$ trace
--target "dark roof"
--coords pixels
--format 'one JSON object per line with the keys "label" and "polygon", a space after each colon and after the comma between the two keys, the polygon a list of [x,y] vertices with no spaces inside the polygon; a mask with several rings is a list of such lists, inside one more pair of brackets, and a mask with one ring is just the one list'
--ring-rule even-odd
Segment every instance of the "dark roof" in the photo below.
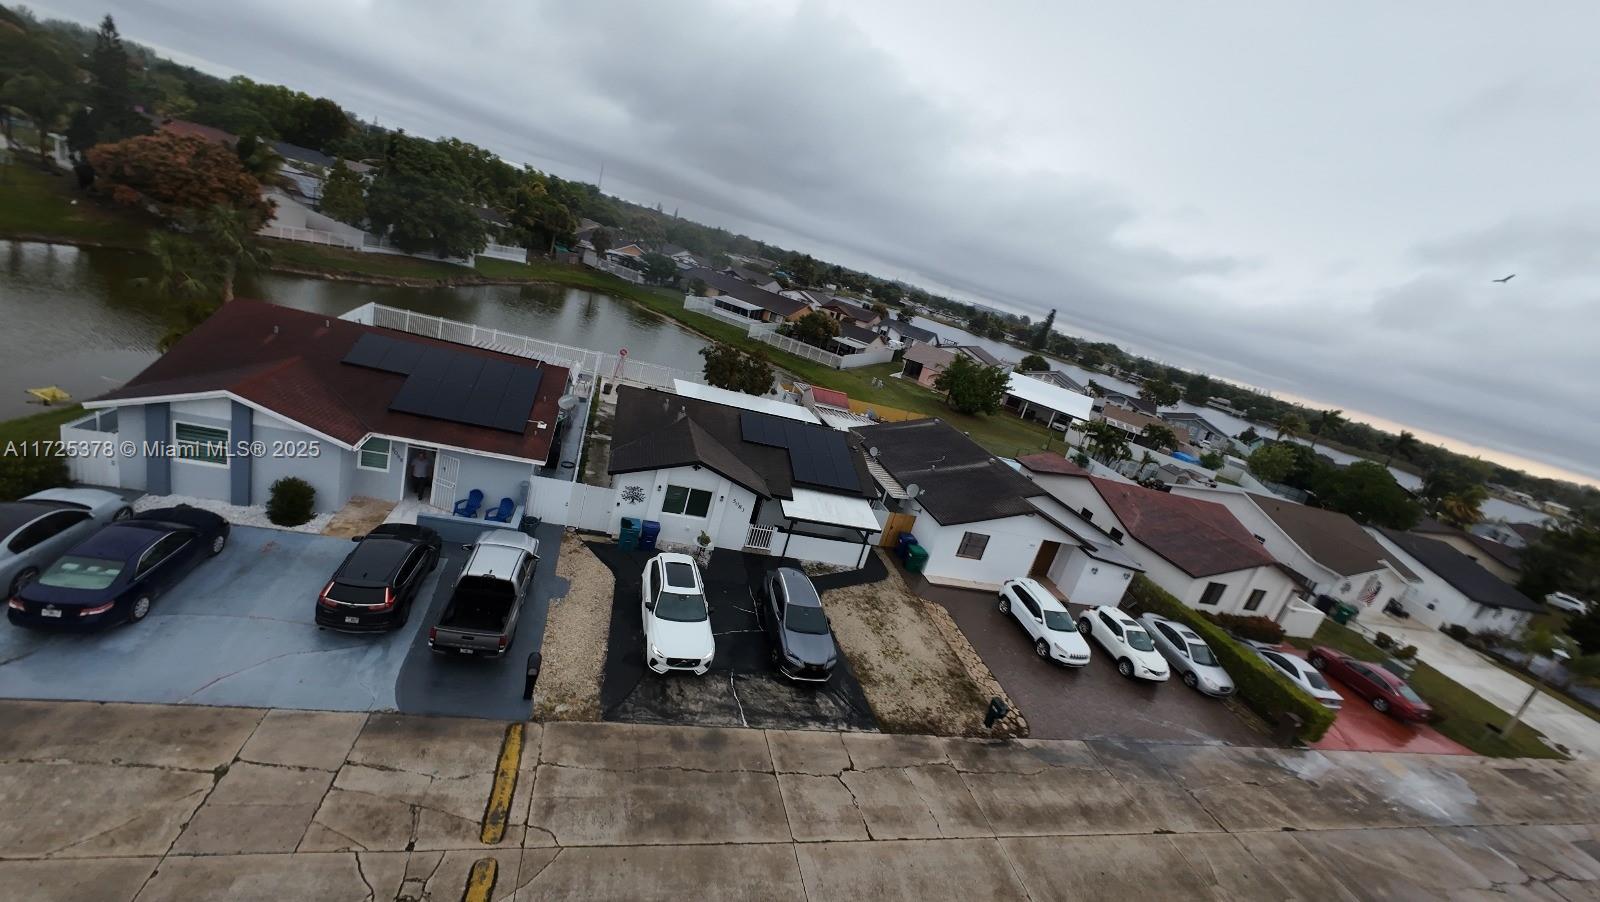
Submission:
{"label": "dark roof", "polygon": [[881,340],[881,335],[872,329],[859,326],[852,322],[847,321],[839,323],[841,336],[852,339],[869,345],[875,341]]}
{"label": "dark roof", "polygon": [[1158,414],[1163,419],[1174,424],[1183,423],[1190,423],[1197,424],[1220,436],[1228,437],[1229,433],[1207,419],[1201,414],[1186,411],[1174,410]]}
{"label": "dark roof", "polygon": [[859,427],[855,430],[870,448],[877,448],[877,460],[902,486],[917,485],[921,491],[915,500],[942,526],[1039,513],[1026,499],[1046,494],[1041,487],[992,456],[968,436],[939,419],[923,419]]}
{"label": "dark roof", "polygon": [[1450,526],[1430,517],[1424,517],[1412,531],[1419,534],[1456,536],[1464,539],[1488,556],[1509,569],[1520,571],[1522,567],[1521,554],[1519,550],[1500,542]]}
{"label": "dark roof", "polygon": [[1417,576],[1346,514],[1295,503],[1269,495],[1246,493],[1259,509],[1315,561],[1342,576],[1352,576],[1376,570],[1386,563],[1394,567],[1405,579],[1414,580]]}
{"label": "dark roof", "polygon": [[287,160],[305,163],[331,169],[336,163],[336,158],[315,150],[281,141],[272,142],[273,149],[281,156]]}
{"label": "dark roof", "polygon": [[878,315],[869,308],[846,299],[835,296],[826,301],[825,306],[836,309],[853,320],[863,322],[872,320]]}
{"label": "dark roof", "polygon": [[1111,388],[1103,388],[1102,398],[1109,403],[1117,404],[1151,416],[1158,416],[1158,408],[1153,402]]}
{"label": "dark roof", "polygon": [[993,367],[1008,367],[1009,365],[982,347],[971,345],[960,345],[957,350],[985,365]]}
{"label": "dark roof", "polygon": [[491,208],[482,206],[476,206],[472,208],[475,215],[482,221],[491,225],[502,227],[509,225],[509,221],[505,214]]}
{"label": "dark roof", "polygon": [[734,298],[763,308],[785,318],[808,307],[804,302],[789,298],[759,288],[725,273],[718,272],[702,267],[694,267],[680,272],[680,283],[686,284],[692,279],[699,279],[708,286]]}
{"label": "dark roof", "polygon": [[[617,474],[700,464],[763,497],[791,499],[794,484],[805,484],[795,479],[788,449],[744,440],[741,418],[750,412],[734,407],[651,389],[622,386],[617,389],[617,410],[614,422],[608,473]],[[862,497],[873,497],[872,480],[859,453],[850,454]],[[791,421],[789,428],[838,435],[833,429]],[[816,490],[840,493],[837,488],[816,484]],[[850,436],[852,447],[861,443]]]}
{"label": "dark roof", "polygon": [[1024,468],[1034,472],[1055,475],[1088,476],[1090,472],[1063,456],[1046,452],[1040,452],[1015,458]]}
{"label": "dark roof", "polygon": [[1390,541],[1474,602],[1495,607],[1534,612],[1540,612],[1543,608],[1485,569],[1470,557],[1443,542],[1420,535],[1384,528],[1380,531]]}
{"label": "dark roof", "polygon": [[238,299],[227,303],[123,387],[99,398],[106,401],[224,391],[351,446],[373,433],[538,461],[547,460],[558,412],[557,402],[568,384],[568,369],[533,361],[544,372],[521,434],[392,411],[389,406],[408,376],[340,362],[363,335],[378,334],[403,342],[446,348],[454,352],[527,366],[529,359],[460,344],[407,334],[253,300]]}
{"label": "dark roof", "polygon": [[1510,528],[1523,538],[1527,542],[1531,544],[1537,541],[1544,531],[1544,527],[1540,524],[1521,522],[1517,522],[1508,524]]}
{"label": "dark roof", "polygon": [[929,330],[914,325],[908,322],[895,319],[889,319],[879,324],[880,330],[886,330],[895,332],[903,338],[922,342],[928,344],[935,344],[938,339],[937,334]]}
{"label": "dark roof", "polygon": [[748,283],[756,285],[763,285],[775,280],[770,274],[742,267],[730,266],[723,271]]}
{"label": "dark roof", "polygon": [[1089,477],[1091,483],[1105,501],[1128,535],[1192,577],[1202,577],[1262,566],[1276,566],[1277,562],[1224,505],[1096,477]]}
{"label": "dark roof", "polygon": [[236,146],[239,140],[237,136],[222,129],[184,120],[168,119],[157,123],[161,131],[177,135],[197,137],[210,142],[232,147]]}

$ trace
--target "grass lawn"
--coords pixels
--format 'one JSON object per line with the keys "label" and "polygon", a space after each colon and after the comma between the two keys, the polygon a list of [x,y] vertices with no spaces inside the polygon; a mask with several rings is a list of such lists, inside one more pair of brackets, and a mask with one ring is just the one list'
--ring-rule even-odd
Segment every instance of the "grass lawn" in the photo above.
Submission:
{"label": "grass lawn", "polygon": [[59,426],[81,416],[84,412],[82,406],[74,404],[69,406],[45,408],[38,413],[0,422],[0,452],[2,452],[6,443],[41,440],[55,440],[60,438]]}
{"label": "grass lawn", "polygon": [[[1591,719],[1600,722],[1600,712],[1567,695],[1558,688],[1541,683],[1544,692]],[[1494,665],[1523,682],[1531,686],[1535,684],[1535,678],[1512,667],[1496,659],[1490,658]]]}
{"label": "grass lawn", "polygon": [[40,170],[34,162],[23,160],[0,168],[0,237],[48,236],[87,243],[136,248],[144,247],[150,224],[134,212],[101,207],[98,202],[83,197],[76,191],[74,178],[70,173],[53,174]]}
{"label": "grass lawn", "polygon": [[[1425,663],[1419,662],[1408,682],[1442,717],[1431,725],[1442,734],[1481,755],[1495,757],[1564,758],[1542,741],[1542,734],[1522,723],[1508,736],[1502,736],[1487,724],[1501,725],[1509,718],[1508,714]],[[1317,644],[1327,646],[1362,660],[1381,662],[1389,657],[1353,630],[1326,620],[1311,639],[1292,638],[1287,641],[1302,650]]]}

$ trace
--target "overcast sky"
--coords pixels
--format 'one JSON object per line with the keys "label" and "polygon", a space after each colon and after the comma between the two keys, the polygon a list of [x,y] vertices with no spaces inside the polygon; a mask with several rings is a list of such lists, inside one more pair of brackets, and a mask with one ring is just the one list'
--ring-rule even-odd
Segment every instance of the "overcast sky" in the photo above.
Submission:
{"label": "overcast sky", "polygon": [[1159,358],[1473,447],[1506,462],[1600,478],[1600,177],[1600,6],[1590,2],[1138,3],[715,2],[636,3],[233,0],[224,4],[50,0],[35,11],[90,22],[109,9],[126,35],[214,72],[237,72],[333,98],[360,115],[425,136],[454,135],[563,176],[593,180],[604,161],[606,191],[865,269],[1038,316],[1053,306],[1065,331],[1104,336]]}

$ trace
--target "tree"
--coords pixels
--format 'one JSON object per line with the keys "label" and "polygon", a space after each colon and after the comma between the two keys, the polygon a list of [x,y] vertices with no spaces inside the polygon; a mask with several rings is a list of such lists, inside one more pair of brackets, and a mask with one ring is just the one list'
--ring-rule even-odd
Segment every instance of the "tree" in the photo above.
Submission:
{"label": "tree", "polygon": [[240,137],[233,150],[245,169],[263,185],[281,182],[280,169],[283,163],[283,157],[275,151],[271,143],[251,134]]}
{"label": "tree", "polygon": [[1276,436],[1279,440],[1287,438],[1291,439],[1296,438],[1304,434],[1308,427],[1304,419],[1299,414],[1290,412],[1282,415],[1277,421],[1276,425],[1277,429]]}
{"label": "tree", "polygon": [[1148,380],[1141,386],[1139,394],[1140,398],[1149,401],[1157,406],[1169,406],[1177,403],[1181,398],[1181,392],[1174,384],[1164,380]]}
{"label": "tree", "polygon": [[1024,356],[1018,365],[1017,370],[1023,372],[1041,372],[1050,370],[1048,361],[1040,355],[1035,353],[1031,353]]}
{"label": "tree", "polygon": [[596,255],[599,259],[603,260],[607,252],[612,246],[612,236],[610,232],[604,229],[597,229],[591,234],[590,242],[594,249]]}
{"label": "tree", "polygon": [[488,239],[486,227],[466,198],[468,185],[448,154],[434,143],[398,134],[392,136],[385,159],[367,193],[367,215],[373,230],[384,235],[399,249],[408,253],[431,253],[443,257],[467,257],[483,249]]}
{"label": "tree", "polygon": [[1127,435],[1123,430],[1103,420],[1096,420],[1085,423],[1082,428],[1083,437],[1082,450],[1092,458],[1109,465],[1130,457]]}
{"label": "tree", "polygon": [[1384,465],[1388,466],[1396,456],[1407,461],[1420,449],[1421,443],[1413,432],[1404,430],[1396,436],[1387,436],[1379,444],[1386,453]]}
{"label": "tree", "polygon": [[1420,506],[1415,503],[1384,466],[1370,461],[1359,461],[1344,467],[1329,467],[1321,471],[1315,487],[1318,506],[1345,514],[1363,523],[1405,531],[1415,526],[1422,513]]}
{"label": "tree", "polygon": [[1104,387],[1091,378],[1086,382],[1086,389],[1089,395],[1093,397],[1103,397],[1105,393]]}
{"label": "tree", "polygon": [[795,339],[812,346],[825,349],[832,339],[840,333],[840,327],[837,321],[819,312],[809,312],[791,325],[791,334]]}
{"label": "tree", "polygon": [[1249,471],[1264,483],[1281,483],[1289,475],[1295,464],[1295,453],[1284,444],[1264,444],[1253,452],[1248,459]]}
{"label": "tree", "polygon": [[1259,441],[1260,437],[1253,425],[1246,428],[1246,430],[1242,432],[1237,436],[1238,440],[1247,445],[1252,445]]}
{"label": "tree", "polygon": [[1464,487],[1440,500],[1437,509],[1437,515],[1440,520],[1448,525],[1463,529],[1467,529],[1482,519],[1481,506],[1488,497],[1487,489],[1483,485],[1473,484]]}
{"label": "tree", "polygon": [[958,412],[969,414],[992,414],[999,409],[1009,382],[1009,372],[1002,367],[991,367],[980,364],[959,353],[935,379],[934,387],[945,394],[948,405]]}
{"label": "tree", "polygon": [[[1600,526],[1586,520],[1579,520],[1543,530],[1536,540],[1521,550],[1521,577],[1517,587],[1528,597],[1539,599],[1559,590],[1585,599],[1600,600]],[[1600,652],[1600,604],[1595,604],[1585,619],[1594,623],[1596,631],[1593,652]]]}
{"label": "tree", "polygon": [[1178,444],[1177,434],[1168,426],[1157,423],[1150,423],[1145,425],[1139,436],[1140,443],[1148,447],[1163,451],[1176,448]]}
{"label": "tree", "polygon": [[677,280],[679,270],[674,260],[666,255],[654,252],[643,255],[642,262],[644,267],[643,272],[647,280],[659,285],[674,284]]}
{"label": "tree", "polygon": [[280,126],[279,131],[285,141],[317,150],[323,150],[348,134],[352,127],[348,116],[336,102],[326,98],[309,98],[301,94],[292,108],[291,121]]}
{"label": "tree", "polygon": [[1311,428],[1313,438],[1309,446],[1314,449],[1318,440],[1337,430],[1345,425],[1346,419],[1343,414],[1342,410],[1332,409],[1320,412]]}
{"label": "tree", "polygon": [[88,58],[89,88],[88,110],[81,136],[90,139],[88,143],[77,146],[77,150],[86,150],[90,144],[112,142],[151,132],[150,124],[134,110],[129,57],[111,15],[105,15]]}
{"label": "tree", "polygon": [[520,238],[529,249],[540,248],[545,253],[551,253],[558,241],[570,243],[579,223],[567,204],[551,194],[545,184],[525,183],[515,190],[512,197],[509,219]]}
{"label": "tree", "polygon": [[688,292],[697,297],[704,297],[708,287],[704,280],[698,277],[690,279],[687,285]]}
{"label": "tree", "polygon": [[1046,348],[1051,334],[1056,316],[1056,310],[1052,308],[1045,319],[1032,334],[1028,345],[1036,350]]}
{"label": "tree", "polygon": [[165,132],[92,147],[88,155],[99,179],[108,185],[113,201],[132,206],[153,205],[162,216],[174,220],[220,205],[241,211],[256,228],[271,218],[272,204],[260,197],[260,184],[246,169],[231,149],[196,137],[176,135]]}
{"label": "tree", "polygon": [[7,80],[0,89],[0,106],[9,107],[18,111],[33,121],[37,131],[39,157],[42,163],[49,158],[49,133],[61,124],[68,111],[71,92],[67,85],[42,75],[25,74]]}
{"label": "tree", "polygon": [[149,249],[157,263],[158,275],[152,282],[158,294],[216,300],[225,303],[233,299],[235,283],[239,274],[260,270],[270,262],[270,254],[255,240],[255,228],[249,214],[227,206],[216,205],[198,215],[186,216],[180,223],[181,232],[159,232],[152,236]]}
{"label": "tree", "polygon": [[765,395],[770,391],[774,380],[773,370],[766,358],[759,354],[750,354],[728,345],[718,343],[702,348],[699,352],[704,359],[704,375],[708,384],[721,388],[756,395]]}
{"label": "tree", "polygon": [[1188,378],[1184,388],[1183,401],[1195,405],[1204,405],[1210,400],[1211,384],[1209,377],[1203,374],[1194,374]]}
{"label": "tree", "polygon": [[359,227],[364,224],[367,214],[364,181],[340,159],[336,161],[324,185],[320,206],[320,211],[329,217]]}
{"label": "tree", "polygon": [[1226,458],[1222,453],[1215,451],[1207,451],[1200,456],[1200,465],[1211,470],[1220,470],[1226,463]]}
{"label": "tree", "polygon": [[[1469,462],[1459,459],[1431,469],[1425,474],[1419,494],[1427,505],[1429,512],[1437,516],[1458,516],[1476,523],[1476,509],[1487,496],[1483,486],[1488,474],[1487,465],[1475,460]],[[1444,507],[1450,498],[1456,514],[1445,514]]]}

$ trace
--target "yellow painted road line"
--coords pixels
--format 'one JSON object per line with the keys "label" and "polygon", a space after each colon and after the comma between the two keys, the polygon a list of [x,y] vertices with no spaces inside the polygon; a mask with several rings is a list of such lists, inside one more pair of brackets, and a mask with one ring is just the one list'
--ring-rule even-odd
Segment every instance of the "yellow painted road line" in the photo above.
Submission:
{"label": "yellow painted road line", "polygon": [[493,784],[482,823],[480,839],[483,844],[497,845],[503,839],[517,780],[524,737],[524,724],[519,722],[507,726]]}
{"label": "yellow painted road line", "polygon": [[489,902],[497,874],[497,861],[492,858],[484,858],[475,862],[470,870],[462,898],[462,902]]}

